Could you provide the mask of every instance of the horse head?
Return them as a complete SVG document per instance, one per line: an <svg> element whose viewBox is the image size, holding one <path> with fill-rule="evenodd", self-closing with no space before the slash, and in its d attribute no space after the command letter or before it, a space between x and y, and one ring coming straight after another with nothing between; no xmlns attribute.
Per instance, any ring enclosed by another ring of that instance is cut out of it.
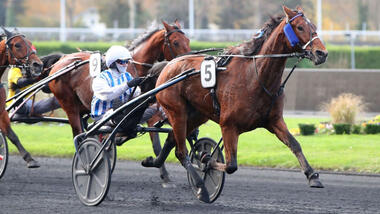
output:
<svg viewBox="0 0 380 214"><path fill-rule="evenodd" d="M322 64L327 60L328 52L320 38L318 36L315 25L305 16L303 11L301 7L297 7L297 10L292 10L283 5L283 9L286 16L286 24L283 30L288 40L287 44L289 48L294 49L297 51L305 53L306 58L310 59L316 65Z"/></svg>
<svg viewBox="0 0 380 214"><path fill-rule="evenodd" d="M170 60L174 58L179 55L187 53L191 51L190 46L190 40L189 40L181 29L181 25L179 24L178 20L176 20L174 25L170 25L163 21L162 22L164 26L165 30L165 40L163 50L164 55L165 59Z"/></svg>
<svg viewBox="0 0 380 214"><path fill-rule="evenodd" d="M36 49L29 40L25 38L23 34L11 32L2 27L3 30L7 38L6 42L5 42L8 53L7 54L8 59L8 63L12 65L23 65L27 68L25 70L31 75L35 77L41 75L43 68L43 64L36 54Z"/></svg>

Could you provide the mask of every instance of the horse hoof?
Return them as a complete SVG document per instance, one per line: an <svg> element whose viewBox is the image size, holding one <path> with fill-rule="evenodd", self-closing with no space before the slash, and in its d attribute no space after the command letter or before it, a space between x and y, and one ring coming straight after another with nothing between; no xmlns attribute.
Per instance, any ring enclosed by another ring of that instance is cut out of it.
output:
<svg viewBox="0 0 380 214"><path fill-rule="evenodd" d="M27 162L27 167L30 168L39 168L40 166L40 165L37 161L33 160Z"/></svg>
<svg viewBox="0 0 380 214"><path fill-rule="evenodd" d="M160 177L161 178L163 183L167 183L172 182L168 175L169 174L161 174Z"/></svg>
<svg viewBox="0 0 380 214"><path fill-rule="evenodd" d="M226 170L225 168L226 173L231 174L235 172L236 170L237 172L237 166L232 164L231 165L227 165Z"/></svg>
<svg viewBox="0 0 380 214"><path fill-rule="evenodd" d="M205 203L210 203L210 199L209 194L206 188L204 186L200 188L199 189L197 193L197 196L198 200L199 200Z"/></svg>
<svg viewBox="0 0 380 214"><path fill-rule="evenodd" d="M323 184L320 182L319 177L319 173L313 173L309 178L309 187L314 188L324 188Z"/></svg>
<svg viewBox="0 0 380 214"><path fill-rule="evenodd" d="M149 157L148 157L144 160L143 160L141 164L143 165L141 166L148 167L154 167L154 163L153 165L154 160L152 156L151 156Z"/></svg>
<svg viewBox="0 0 380 214"><path fill-rule="evenodd" d="M163 188L176 188L176 185L172 182L163 182L162 185Z"/></svg>

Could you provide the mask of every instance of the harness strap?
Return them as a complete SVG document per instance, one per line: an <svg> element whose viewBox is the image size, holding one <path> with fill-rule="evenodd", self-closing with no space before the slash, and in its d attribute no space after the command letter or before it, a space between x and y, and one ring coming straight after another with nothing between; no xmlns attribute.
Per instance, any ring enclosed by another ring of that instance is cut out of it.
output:
<svg viewBox="0 0 380 214"><path fill-rule="evenodd" d="M257 69L256 63L256 59L252 60L254 61L253 65L254 63L255 72L257 76L257 79L261 87L265 92L271 99L271 103L265 115L263 122L264 123L268 120L270 113L278 97L279 97L283 94L285 86L288 80L297 66L299 62L304 58L300 57L299 57L297 62L294 65L282 84L280 86L276 93L272 94L264 85L260 80L259 75Z"/></svg>
<svg viewBox="0 0 380 214"><path fill-rule="evenodd" d="M217 97L216 92L216 86L210 89L210 94L212 98L213 103L213 107L215 111L215 115L219 117L220 115L220 104Z"/></svg>
<svg viewBox="0 0 380 214"><path fill-rule="evenodd" d="M152 67L154 66L151 64L140 62L133 60L130 61L134 64L136 64L151 68Z"/></svg>

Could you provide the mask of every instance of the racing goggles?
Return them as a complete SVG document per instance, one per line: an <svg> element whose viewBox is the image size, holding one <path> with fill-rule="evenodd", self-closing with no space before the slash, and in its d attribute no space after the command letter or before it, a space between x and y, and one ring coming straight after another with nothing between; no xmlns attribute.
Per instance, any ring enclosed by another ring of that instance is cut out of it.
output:
<svg viewBox="0 0 380 214"><path fill-rule="evenodd" d="M129 61L129 59L125 59L121 60L123 59L118 59L116 62L119 64L123 65L128 63Z"/></svg>

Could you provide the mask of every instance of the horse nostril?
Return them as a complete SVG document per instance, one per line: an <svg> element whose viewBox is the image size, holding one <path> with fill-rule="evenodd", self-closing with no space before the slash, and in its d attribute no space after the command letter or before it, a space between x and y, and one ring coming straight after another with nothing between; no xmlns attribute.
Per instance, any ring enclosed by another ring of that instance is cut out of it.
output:
<svg viewBox="0 0 380 214"><path fill-rule="evenodd" d="M317 50L316 53L318 57L322 58L323 57L324 58L328 56L328 52L326 51Z"/></svg>
<svg viewBox="0 0 380 214"><path fill-rule="evenodd" d="M42 64L41 64L37 62L33 62L32 65L33 67L38 68L42 67Z"/></svg>

